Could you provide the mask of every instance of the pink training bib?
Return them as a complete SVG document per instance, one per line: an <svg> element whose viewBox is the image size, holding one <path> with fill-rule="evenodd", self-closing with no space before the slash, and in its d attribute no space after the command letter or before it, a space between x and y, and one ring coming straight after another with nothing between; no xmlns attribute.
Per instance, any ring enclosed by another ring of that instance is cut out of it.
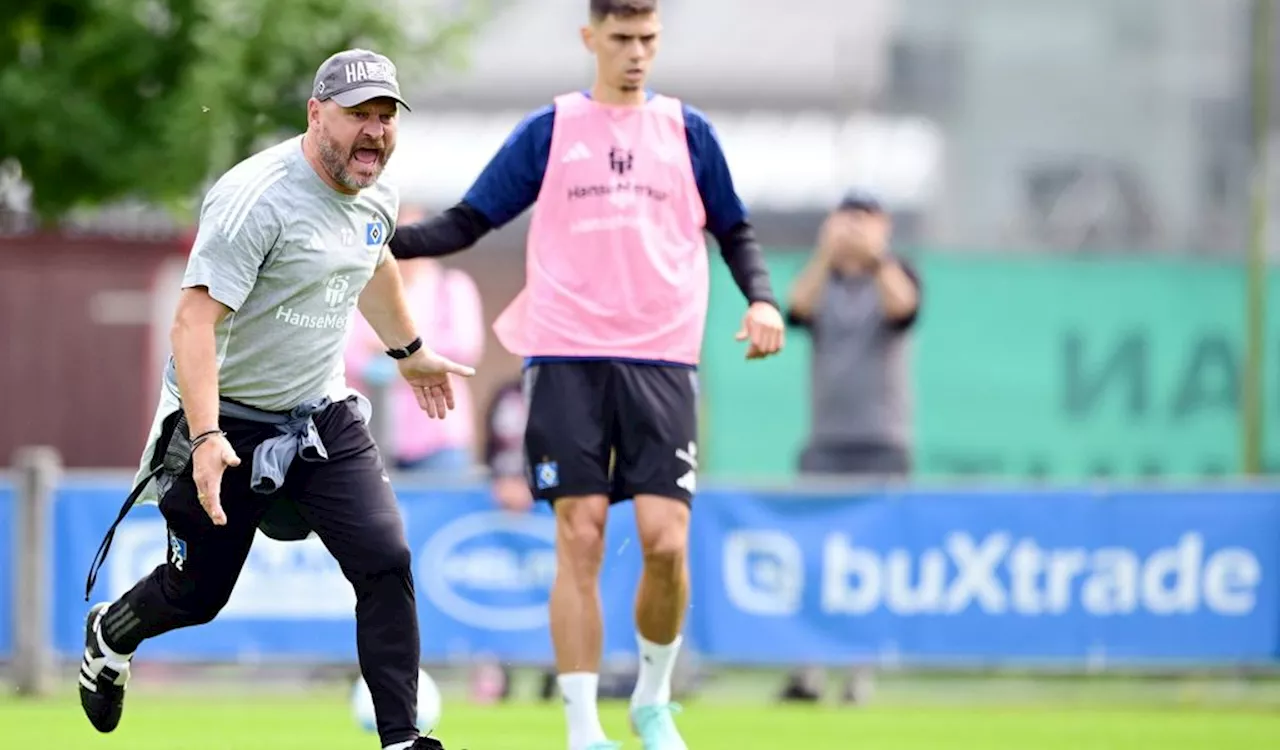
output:
<svg viewBox="0 0 1280 750"><path fill-rule="evenodd" d="M527 239L526 286L495 322L494 331L508 351L525 357L548 356L628 358L698 364L707 313L709 281L707 252L703 232L705 212L692 170L681 105L676 99L656 95L641 108L599 105L579 92L557 97L549 159Z"/></svg>

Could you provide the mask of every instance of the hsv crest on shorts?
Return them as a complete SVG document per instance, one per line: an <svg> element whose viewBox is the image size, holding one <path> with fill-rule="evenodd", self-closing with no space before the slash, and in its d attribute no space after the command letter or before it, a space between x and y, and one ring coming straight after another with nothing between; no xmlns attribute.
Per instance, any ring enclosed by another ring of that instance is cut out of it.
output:
<svg viewBox="0 0 1280 750"><path fill-rule="evenodd" d="M551 489L559 485L558 472L558 465L555 461L538 463L535 469L535 478L538 489L542 490Z"/></svg>

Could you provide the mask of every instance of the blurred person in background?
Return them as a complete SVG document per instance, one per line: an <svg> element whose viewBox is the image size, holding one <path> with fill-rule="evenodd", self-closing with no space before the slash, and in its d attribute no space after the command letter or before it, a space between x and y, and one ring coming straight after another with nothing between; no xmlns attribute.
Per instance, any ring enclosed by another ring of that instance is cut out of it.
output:
<svg viewBox="0 0 1280 750"><path fill-rule="evenodd" d="M499 385L492 396L486 415L484 449L485 463L489 471L492 492L500 507L513 512L527 512L532 508L534 499L529 483L523 444L528 412L520 378L515 378Z"/></svg>
<svg viewBox="0 0 1280 750"><path fill-rule="evenodd" d="M455 413L450 420L429 420L421 417L411 386L395 377L394 363L386 357L377 334L363 317L356 321L346 352L348 381L367 394L379 388L389 388L388 412L374 418L389 419L391 446L385 446L398 470L450 475L468 474L474 467L475 415L470 383L455 384ZM448 268L432 257L399 261L407 302L417 330L430 332L436 352L456 362L477 363L483 352L485 332L481 297L474 281L465 271ZM421 220L427 213L416 207L402 207L399 219L401 224Z"/></svg>
<svg viewBox="0 0 1280 750"><path fill-rule="evenodd" d="M358 661L371 695L383 750L443 750L440 741L418 734L417 687L421 653L411 558L399 505L368 427L369 404L343 380L343 350L358 308L430 417L443 418L454 405L450 374L469 376L474 372L426 349L409 312L397 265L384 244L395 228L400 194L378 180L396 145L399 107L404 106L392 61L368 50L350 50L328 57L315 74L305 133L250 156L219 177L204 199L171 330L172 355L133 491L101 544L85 587L88 599L117 527L135 502L157 503L166 525L167 559L117 600L94 605L87 615L78 681L82 710L98 732L113 732L120 721L133 655L144 642L168 632L211 622L229 601L259 529L272 538L294 542L316 533L354 588ZM287 508L271 523L276 508Z"/></svg>
<svg viewBox="0 0 1280 750"><path fill-rule="evenodd" d="M881 201L869 192L855 190L847 194L823 222L814 254L791 288L787 322L808 332L812 341L810 437L798 463L801 476L849 478L856 477L901 479L909 475L912 464L909 353L910 333L922 303L919 276L910 263L890 252L892 221ZM813 701L821 697L822 670L811 668L792 674L780 697L784 700ZM845 685L845 700L857 700L863 680L856 673Z"/></svg>
<svg viewBox="0 0 1280 750"><path fill-rule="evenodd" d="M707 317L709 266L704 232L712 233L748 307L736 335L749 361L772 356L784 346L785 329L762 253L715 132L705 116L680 101L645 89L662 32L657 0L589 0L589 22L579 32L597 67L591 90L565 93L521 121L458 204L431 220L402 229L391 242L396 257L441 256L464 249L533 206L526 260L526 286L493 326L505 348L527 359L529 417L524 441L535 497L553 505L557 524L557 566L551 601L552 634L564 703L569 750L611 750L598 713L602 640L599 587L608 512L613 503L632 500L644 559L635 610L640 673L630 702L631 725L646 750L687 750L675 724L670 690L688 603L688 529L698 470L697 371Z"/></svg>

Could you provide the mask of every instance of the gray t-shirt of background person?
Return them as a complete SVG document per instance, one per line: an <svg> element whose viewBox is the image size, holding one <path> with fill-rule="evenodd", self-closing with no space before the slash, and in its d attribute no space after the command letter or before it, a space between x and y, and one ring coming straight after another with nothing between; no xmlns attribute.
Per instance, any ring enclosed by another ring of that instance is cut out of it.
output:
<svg viewBox="0 0 1280 750"><path fill-rule="evenodd" d="M215 328L220 395L260 409L284 412L307 400L323 397L345 388L344 351L358 297L378 266L391 256L386 248L398 212L399 196L395 188L378 183L353 196L339 193L322 180L303 156L301 135L246 159L223 175L207 194L201 212L198 231L182 283L183 287L207 286L210 295L233 311Z"/></svg>
<svg viewBox="0 0 1280 750"><path fill-rule="evenodd" d="M887 448L909 450L911 443L912 405L910 371L910 332L917 315L898 321L886 319L875 279L869 275L831 275L826 282L819 305L808 319L789 314L789 322L809 330L812 342L810 447L818 449ZM912 281L920 288L917 272L907 261L895 257Z"/></svg>

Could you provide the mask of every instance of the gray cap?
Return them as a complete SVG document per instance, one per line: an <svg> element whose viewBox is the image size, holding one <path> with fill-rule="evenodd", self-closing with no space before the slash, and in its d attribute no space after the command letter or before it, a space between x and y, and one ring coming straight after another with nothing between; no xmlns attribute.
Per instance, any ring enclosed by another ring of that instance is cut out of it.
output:
<svg viewBox="0 0 1280 750"><path fill-rule="evenodd" d="M362 49L351 49L334 54L321 65L317 72L313 87L313 97L321 101L332 100L344 107L353 107L375 98L388 97L393 99L406 109L410 109L400 94L395 65L386 57L371 51Z"/></svg>

